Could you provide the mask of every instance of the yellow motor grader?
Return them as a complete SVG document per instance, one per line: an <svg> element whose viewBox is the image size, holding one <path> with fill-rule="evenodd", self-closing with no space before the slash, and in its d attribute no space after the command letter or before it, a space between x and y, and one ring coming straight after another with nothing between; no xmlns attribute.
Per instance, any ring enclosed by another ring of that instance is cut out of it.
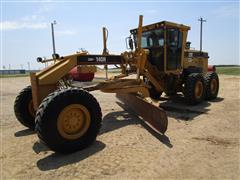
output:
<svg viewBox="0 0 240 180"><path fill-rule="evenodd" d="M189 49L189 44L186 40L188 31L190 27L180 24L164 21L145 26L142 26L143 16L140 15L138 28L130 30L130 35L126 40L127 48L130 50L117 55L109 54L106 44L107 29L103 28L103 42L104 46L102 54L92 55L85 51L66 56L60 56L57 54L53 54L53 58L46 60L40 58L36 59L40 62L53 61L53 64L37 73L31 73L31 85L22 90L16 98L14 108L17 119L25 126L36 131L40 140L46 144L49 148L57 152L68 153L83 149L94 142L101 126L102 116L100 105L90 92L96 90L100 90L106 93L116 93L118 98L128 105L136 114L140 116L146 121L157 131L164 134L167 129L168 122L166 112L152 103L151 100L159 98L163 92L167 95L171 96L179 92L183 93L186 103L194 105L204 100L216 99L218 92L219 84L218 75L214 72L208 72L208 53ZM120 74L95 85L78 88L73 86L68 77L68 72L73 68L77 66L88 69L90 65L117 65L122 69Z"/></svg>

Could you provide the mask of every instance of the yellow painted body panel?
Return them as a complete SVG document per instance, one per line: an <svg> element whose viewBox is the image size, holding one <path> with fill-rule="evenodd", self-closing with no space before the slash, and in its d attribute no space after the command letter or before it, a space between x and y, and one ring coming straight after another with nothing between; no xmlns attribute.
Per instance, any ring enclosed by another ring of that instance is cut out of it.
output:
<svg viewBox="0 0 240 180"><path fill-rule="evenodd" d="M188 59L190 58L184 58L184 68L193 67L198 67L202 68L204 74L205 73L208 71L208 60L205 58L194 58Z"/></svg>
<svg viewBox="0 0 240 180"><path fill-rule="evenodd" d="M199 51L193 50L186 50L185 53L189 54L186 56L184 56L183 61L183 66L185 69L189 67L198 67L202 68L203 72L203 73L207 73L208 69L208 57L200 56L194 57L194 53L200 53ZM203 52L201 53L205 53L207 52Z"/></svg>
<svg viewBox="0 0 240 180"><path fill-rule="evenodd" d="M58 61L54 64L43 70L38 73L36 73L37 78L38 76L38 81L39 85L55 84L53 83L55 83L64 76L75 66L76 66L77 62L77 61L76 57L74 57L64 60L60 60Z"/></svg>

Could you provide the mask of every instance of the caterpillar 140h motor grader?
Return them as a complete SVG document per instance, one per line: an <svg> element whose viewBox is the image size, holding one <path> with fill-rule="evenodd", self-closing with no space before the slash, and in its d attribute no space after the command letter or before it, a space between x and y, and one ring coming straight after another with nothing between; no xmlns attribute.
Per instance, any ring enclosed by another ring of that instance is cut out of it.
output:
<svg viewBox="0 0 240 180"><path fill-rule="evenodd" d="M130 31L131 35L126 39L127 45L130 50L118 55L112 55L108 53L106 46L106 31L104 27L103 31L104 49L102 54L96 55L92 55L85 51L66 56L60 56L54 53L52 59L46 60L38 59L40 62L53 61L53 64L37 73L31 73L31 85L21 91L16 98L14 108L17 119L26 127L36 130L39 138L43 142L51 149L58 152L67 153L83 149L94 142L101 126L102 116L100 105L94 97L89 92L95 90L100 90L106 93L116 93L118 98L128 105L128 106L146 121L157 131L164 134L167 129L168 121L165 111L150 102L153 99L158 99L163 91L168 96L182 92L188 104L195 104L205 100L210 100L216 98L218 93L219 84L218 75L214 72L208 72L208 53L194 50L190 50L189 45L186 41L188 31L190 27L180 24L164 21L146 26L142 26L142 15L139 18L139 27ZM119 65L121 68L121 74L110 79L92 86L77 88L72 85L68 79L67 74L74 66L80 66L88 68L86 65Z"/></svg>

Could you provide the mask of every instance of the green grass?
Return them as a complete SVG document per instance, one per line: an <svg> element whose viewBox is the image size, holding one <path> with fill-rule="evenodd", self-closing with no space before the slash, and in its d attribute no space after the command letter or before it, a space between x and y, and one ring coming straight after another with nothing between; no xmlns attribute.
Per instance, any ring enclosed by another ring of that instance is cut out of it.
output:
<svg viewBox="0 0 240 180"><path fill-rule="evenodd" d="M233 75L240 76L240 67L238 66L236 67L216 67L216 70L218 74Z"/></svg>
<svg viewBox="0 0 240 180"><path fill-rule="evenodd" d="M1 73L0 78L6 78L19 77L25 77L30 75L27 73L25 74L2 74Z"/></svg>

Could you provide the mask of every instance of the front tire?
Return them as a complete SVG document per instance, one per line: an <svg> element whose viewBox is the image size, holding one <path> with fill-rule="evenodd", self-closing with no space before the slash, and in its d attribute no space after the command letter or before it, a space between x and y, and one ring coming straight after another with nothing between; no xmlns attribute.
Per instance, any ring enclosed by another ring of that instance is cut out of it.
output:
<svg viewBox="0 0 240 180"><path fill-rule="evenodd" d="M33 130L35 129L35 112L33 107L32 94L32 90L31 86L28 86L22 90L16 98L14 104L14 109L15 115L17 119L20 123L26 127L27 127Z"/></svg>
<svg viewBox="0 0 240 180"><path fill-rule="evenodd" d="M193 105L200 103L204 99L205 95L205 87L204 78L202 74L198 73L193 73L188 76L184 85L184 96L186 100L187 103Z"/></svg>
<svg viewBox="0 0 240 180"><path fill-rule="evenodd" d="M48 147L54 151L64 153L69 153L80 150L85 148L95 141L97 135L99 131L101 126L102 116L101 109L96 99L90 94L86 91L75 88L68 89L63 89L52 93L44 99L39 108L36 115L36 130L39 137Z"/></svg>

